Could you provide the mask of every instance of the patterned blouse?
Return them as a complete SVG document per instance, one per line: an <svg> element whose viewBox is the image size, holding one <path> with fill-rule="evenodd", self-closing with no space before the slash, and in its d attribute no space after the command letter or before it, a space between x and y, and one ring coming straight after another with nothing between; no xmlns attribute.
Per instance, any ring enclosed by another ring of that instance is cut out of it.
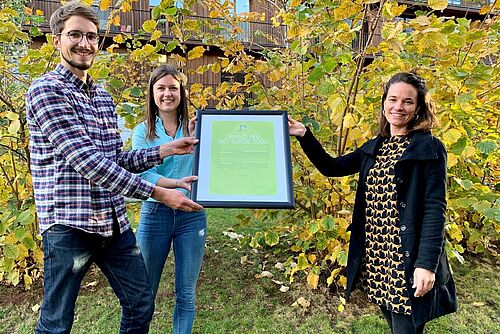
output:
<svg viewBox="0 0 500 334"><path fill-rule="evenodd" d="M375 164L368 174L366 182L366 224L365 228L366 238L365 244L366 253L361 272L361 286L368 296L369 301L380 306L385 306L390 312L411 315L411 307L405 283L403 255L401 249L401 242L399 234L396 185L394 181L394 166L410 142L407 136L394 136L384 140L376 158Z"/></svg>

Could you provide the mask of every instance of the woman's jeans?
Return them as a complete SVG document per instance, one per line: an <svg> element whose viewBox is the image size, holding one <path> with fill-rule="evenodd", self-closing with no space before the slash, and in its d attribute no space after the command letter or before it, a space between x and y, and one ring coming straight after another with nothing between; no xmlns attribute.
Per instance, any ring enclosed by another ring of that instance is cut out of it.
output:
<svg viewBox="0 0 500 334"><path fill-rule="evenodd" d="M44 298L38 323L35 330L36 334L52 334L69 333L72 327L74 316L75 304L82 280L92 263L96 264L107 278L122 307L122 317L120 325L120 333L148 333L150 323L154 309L154 302L143 260L134 235L130 229L122 233L116 233L111 237L105 237L62 225L55 225L43 233L44 265ZM117 332L114 328L109 332Z"/></svg>
<svg viewBox="0 0 500 334"><path fill-rule="evenodd" d="M175 290L176 300L173 318L173 334L180 334L191 333L195 315L195 290L203 258L206 235L206 215L204 211L190 213L172 209L160 203L149 201L144 201L141 208L140 221L137 232L137 239L143 255L154 297L156 296L162 272L172 244L173 246L175 265Z"/></svg>
<svg viewBox="0 0 500 334"><path fill-rule="evenodd" d="M395 313L390 311L383 306L379 306L384 315L391 329L391 334L421 334L424 332L425 324L420 327L415 327L411 315L407 315Z"/></svg>

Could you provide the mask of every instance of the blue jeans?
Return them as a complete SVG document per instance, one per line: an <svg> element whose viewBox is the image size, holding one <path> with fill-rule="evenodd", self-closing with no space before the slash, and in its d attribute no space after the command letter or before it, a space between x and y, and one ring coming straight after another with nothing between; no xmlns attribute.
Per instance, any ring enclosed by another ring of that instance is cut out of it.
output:
<svg viewBox="0 0 500 334"><path fill-rule="evenodd" d="M380 306L380 308L389 325L392 334L421 334L424 332L425 324L419 327L415 327L411 315L400 314L389 311L385 306Z"/></svg>
<svg viewBox="0 0 500 334"><path fill-rule="evenodd" d="M130 229L121 234L117 233L110 237L104 237L62 225L54 225L43 234L44 260L44 298L38 323L35 330L37 334L48 333L52 334L69 333L73 324L75 304L82 280L92 263L96 263L107 278L122 307L122 317L120 325L120 333L147 333L154 309L154 303L148 280L146 269L134 235Z"/></svg>
<svg viewBox="0 0 500 334"><path fill-rule="evenodd" d="M173 317L173 334L186 334L191 333L195 315L195 290L204 254L204 248L206 236L206 215L204 211L190 213L172 209L158 202L144 201L141 208L140 221L137 232L137 239L143 255L154 297L156 296L160 279L172 244L173 246L175 265L175 291L176 299Z"/></svg>

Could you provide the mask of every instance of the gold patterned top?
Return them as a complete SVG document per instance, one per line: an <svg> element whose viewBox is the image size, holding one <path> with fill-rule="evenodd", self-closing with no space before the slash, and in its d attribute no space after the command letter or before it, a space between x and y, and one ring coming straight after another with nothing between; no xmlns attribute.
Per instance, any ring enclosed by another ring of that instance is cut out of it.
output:
<svg viewBox="0 0 500 334"><path fill-rule="evenodd" d="M399 234L396 185L394 179L394 166L410 142L409 138L405 136L394 136L384 140L375 161L373 168L369 171L366 182L366 222L365 229L366 239L365 243L366 251L361 272L361 284L363 289L367 294L369 301L378 305L386 307L390 312L411 315L411 308L405 281L403 256L401 248L401 242Z"/></svg>

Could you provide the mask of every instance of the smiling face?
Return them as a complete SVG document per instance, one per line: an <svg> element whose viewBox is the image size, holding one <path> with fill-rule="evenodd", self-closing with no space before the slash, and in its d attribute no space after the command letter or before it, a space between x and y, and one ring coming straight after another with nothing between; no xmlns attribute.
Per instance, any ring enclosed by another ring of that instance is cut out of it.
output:
<svg viewBox="0 0 500 334"><path fill-rule="evenodd" d="M384 115L390 126L391 135L404 135L407 131L407 126L411 120L413 120L417 111L417 89L413 86L404 82L396 82L389 87L386 98L383 103L384 109Z"/></svg>
<svg viewBox="0 0 500 334"><path fill-rule="evenodd" d="M156 82L153 86L153 90L154 100L157 107L160 113L176 113L181 100L181 89L179 81L175 79L172 75L165 75Z"/></svg>
<svg viewBox="0 0 500 334"><path fill-rule="evenodd" d="M98 34L97 26L89 20L80 16L71 16L65 23L64 28L59 35L53 37L53 42L56 48L60 49L61 59L61 64L67 68L73 73L82 79L86 78L86 72L92 64L97 52L98 46L97 44L90 44L85 36L79 43L72 42L68 36L68 32L77 31L84 33L93 33Z"/></svg>

